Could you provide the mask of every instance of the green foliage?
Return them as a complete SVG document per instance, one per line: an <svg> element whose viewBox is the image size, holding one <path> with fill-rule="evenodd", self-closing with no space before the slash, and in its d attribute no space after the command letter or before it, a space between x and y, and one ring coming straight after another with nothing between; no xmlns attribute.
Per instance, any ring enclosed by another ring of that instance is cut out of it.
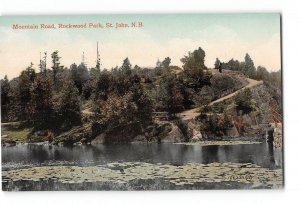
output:
<svg viewBox="0 0 300 204"><path fill-rule="evenodd" d="M27 128L20 128L14 129L16 128L11 128L7 129L5 128L2 133L3 135L7 135L6 137L2 139L2 142L8 143L13 142L23 143L27 142L28 135L30 135L31 131L31 129Z"/></svg>
<svg viewBox="0 0 300 204"><path fill-rule="evenodd" d="M256 69L254 65L253 61L248 53L246 53L244 62L243 66L244 65L242 68L243 73L247 76L251 78L254 78L256 73Z"/></svg>
<svg viewBox="0 0 300 204"><path fill-rule="evenodd" d="M34 81L36 77L36 73L34 68L33 67L33 63L31 62L29 67L28 67L23 71L21 72L21 76L27 76L32 83Z"/></svg>
<svg viewBox="0 0 300 204"><path fill-rule="evenodd" d="M61 56L60 58L58 54L59 51L58 50L54 51L51 55L52 61L52 67L51 67L53 71L53 80L55 85L57 82L56 77L57 79L57 74L63 67L64 66L60 66L60 60Z"/></svg>
<svg viewBox="0 0 300 204"><path fill-rule="evenodd" d="M258 80L266 80L268 79L270 74L265 67L259 66L257 68L256 77L254 77Z"/></svg>
<svg viewBox="0 0 300 204"><path fill-rule="evenodd" d="M201 130L207 133L212 133L208 135L211 135L220 137L221 136L226 135L226 131L233 126L230 115L229 115L225 112L221 114L204 115L206 114L200 116L200 122L199 119L196 123L196 125L195 130L196 128L199 132Z"/></svg>
<svg viewBox="0 0 300 204"><path fill-rule="evenodd" d="M193 52L189 52L188 55L181 59L183 66L185 78L185 80L189 86L196 87L200 87L202 84L203 86L204 79L207 77L209 78L210 77L205 74L204 70L208 69L207 68L204 63L205 56L205 52L199 46L198 50L194 50Z"/></svg>
<svg viewBox="0 0 300 204"><path fill-rule="evenodd" d="M96 99L107 100L108 95L110 88L113 84L113 79L111 74L106 70L105 70L101 72L100 73L97 78L95 82L95 97Z"/></svg>
<svg viewBox="0 0 300 204"><path fill-rule="evenodd" d="M84 84L86 83L89 78L89 75L87 67L82 63L78 66L76 64L72 64L70 67L71 77L74 83L78 90L80 96L82 93Z"/></svg>
<svg viewBox="0 0 300 204"><path fill-rule="evenodd" d="M2 115L1 120L4 121L8 121L9 106L10 102L10 96L9 98L10 88L11 90L10 85L7 77L6 75L2 81L1 79L1 117Z"/></svg>
<svg viewBox="0 0 300 204"><path fill-rule="evenodd" d="M57 109L57 115L59 116L60 124L60 128L64 129L68 129L74 126L81 124L81 119L80 102L79 98L78 91L72 81L67 81L63 87L61 91L61 97L60 97Z"/></svg>
<svg viewBox="0 0 300 204"><path fill-rule="evenodd" d="M132 123L138 123L142 125L146 125L152 122L152 103L148 96L144 92L142 86L137 84L132 86L130 90L125 94L121 96L117 95L110 95L106 101L101 101L99 107L100 116L100 120L105 124L106 124L110 127L121 126L126 125Z"/></svg>
<svg viewBox="0 0 300 204"><path fill-rule="evenodd" d="M28 111L28 105L31 99L31 88L33 83L36 78L36 75L32 62L29 67L28 67L23 71L21 73L18 79L17 83L12 89L10 95L11 100L14 103L10 104L10 109L11 113L9 117L12 120L26 120L29 118Z"/></svg>
<svg viewBox="0 0 300 204"><path fill-rule="evenodd" d="M245 88L244 90L239 92L234 98L234 101L237 107L237 110L241 110L244 112L242 113L247 113L251 111L253 108L252 103L253 105L252 95L251 90L249 88Z"/></svg>
<svg viewBox="0 0 300 204"><path fill-rule="evenodd" d="M166 57L162 62L162 66L165 68L169 68L171 61L172 60L168 57Z"/></svg>
<svg viewBox="0 0 300 204"><path fill-rule="evenodd" d="M126 58L123 62L122 67L121 65L120 71L127 75L130 75L132 70L131 69L132 66L128 58Z"/></svg>
<svg viewBox="0 0 300 204"><path fill-rule="evenodd" d="M148 95L145 91L142 85L138 83L136 83L131 87L130 91L132 95L132 100L136 105L137 109L136 116L138 121L143 125L148 124L152 122L152 116L153 106L152 101Z"/></svg>
<svg viewBox="0 0 300 204"><path fill-rule="evenodd" d="M82 93L82 95L83 99L88 100L90 99L93 93L94 88L93 85L93 81L91 80L89 80L83 84Z"/></svg>
<svg viewBox="0 0 300 204"><path fill-rule="evenodd" d="M156 105L155 109L158 111L167 111L172 114L174 114L184 109L183 105L184 99L184 97L181 91L180 84L176 78L175 74L164 75L164 80L161 80L157 88L155 99L156 101Z"/></svg>
<svg viewBox="0 0 300 204"><path fill-rule="evenodd" d="M219 118L218 123L218 128L219 130L224 132L225 134L225 131L229 129L231 126L232 128L232 124L230 116L225 112L224 113L223 112Z"/></svg>
<svg viewBox="0 0 300 204"><path fill-rule="evenodd" d="M29 111L31 118L31 120L36 130L41 129L46 129L51 128L53 120L53 112L54 114L52 99L52 87L49 79L45 77L38 77L33 84L33 85L30 91L31 97L31 99L29 105Z"/></svg>
<svg viewBox="0 0 300 204"><path fill-rule="evenodd" d="M122 66L113 68L109 71L105 69L92 68L88 70L84 64L72 64L69 69L62 69L58 50L52 53L52 71L47 75L40 73L36 74L32 63L14 80L8 81L7 77L1 80L1 103L2 119L7 121L18 120L25 120L33 125L34 131L39 130L52 131L59 134L70 129L70 134L76 126L90 126L93 137L104 132L115 131L126 131L132 128L139 130L147 129L152 123L152 111L165 111L174 116L179 112L194 105L206 105L212 100L211 96L219 90L220 93L224 92L224 87L231 81L219 81L214 86L210 83L212 74L205 66L205 52L200 47L182 58L183 70L176 66L170 66L172 60L167 56L162 62L158 61L156 68L142 68L137 65L133 68L128 58L124 59ZM222 68L240 71L249 76L268 80L267 84L274 93L274 98L278 95L276 87L282 82L280 73L268 73L265 68L259 66L256 72L252 59L246 54L244 63L232 59L227 63L222 64ZM250 90L246 89L237 95L234 100L239 110L247 111L254 110L257 106L252 98ZM215 114L208 124L200 123L209 129L220 133L230 126L230 118L227 114L219 116ZM187 128L182 121L174 121L186 136ZM80 107L88 103L84 109L92 110L82 119ZM213 111L211 107L205 106L203 111L209 112ZM162 128L159 132L166 133L170 130ZM220 64L220 60L216 58L215 68ZM200 99L198 104L195 99L198 92ZM218 112L222 112L223 108Z"/></svg>

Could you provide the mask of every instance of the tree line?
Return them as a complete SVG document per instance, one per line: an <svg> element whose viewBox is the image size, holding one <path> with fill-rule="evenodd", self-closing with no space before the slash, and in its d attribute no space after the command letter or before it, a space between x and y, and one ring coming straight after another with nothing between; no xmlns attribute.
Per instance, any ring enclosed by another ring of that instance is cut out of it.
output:
<svg viewBox="0 0 300 204"><path fill-rule="evenodd" d="M78 65L74 63L68 67L61 65L59 51L54 51L51 55L51 68L40 68L40 72L36 73L33 62L16 77L9 81L6 75L1 81L1 100L2 122L18 121L22 121L31 126L36 130L43 130L48 129L58 133L68 130L83 123L83 110L85 104L90 104L89 111L94 113L93 121L96 121L108 128L131 123L137 123L142 126L146 126L152 123L152 111L166 111L175 116L176 113L190 107L191 102L187 88L197 89L209 83L211 75L204 64L205 56L205 52L200 47L196 50L190 52L180 60L183 62L183 70L176 66L171 66L171 59L167 56L162 62L158 61L155 68L142 68L137 65L133 66L128 58L125 59L120 67L114 67L110 70L104 69L100 70L99 63L93 68L88 69L84 63Z"/></svg>
<svg viewBox="0 0 300 204"><path fill-rule="evenodd" d="M246 53L244 59L245 60L241 62L232 58L227 62L221 62L217 57L213 67L216 69L226 69L243 73L246 76L253 79L258 80L271 81L276 82L281 81L281 71L273 72L269 72L265 67L261 66L257 66L257 69L255 66L253 61L248 53Z"/></svg>

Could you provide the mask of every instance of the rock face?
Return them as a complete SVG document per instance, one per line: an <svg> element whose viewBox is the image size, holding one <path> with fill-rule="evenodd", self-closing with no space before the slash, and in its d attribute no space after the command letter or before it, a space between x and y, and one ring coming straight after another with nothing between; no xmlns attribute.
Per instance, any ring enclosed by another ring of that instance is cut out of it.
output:
<svg viewBox="0 0 300 204"><path fill-rule="evenodd" d="M113 133L103 133L94 138L91 143L92 144L115 143L109 138L114 137L119 137L123 136L123 138L127 140L122 141L118 141L121 142L142 143L150 142L159 143L175 143L184 142L185 138L181 130L173 123L167 123L165 124L161 124L156 127L150 127L144 132L136 136L133 135L133 131L132 133L128 132L122 132L111 134Z"/></svg>
<svg viewBox="0 0 300 204"><path fill-rule="evenodd" d="M91 133L90 132L90 128L91 130L90 124L87 124L83 126L80 126L73 128L67 132L64 133L56 137L55 137L53 142L56 144L60 143L65 144L73 144L79 142L84 138L88 138Z"/></svg>
<svg viewBox="0 0 300 204"><path fill-rule="evenodd" d="M147 140L146 136L142 135L140 135L136 136L134 139L133 137L132 143L143 143L147 142Z"/></svg>
<svg viewBox="0 0 300 204"><path fill-rule="evenodd" d="M91 144L101 144L105 143L105 139L106 135L107 134L103 133L94 138L91 142Z"/></svg>
<svg viewBox="0 0 300 204"><path fill-rule="evenodd" d="M256 103L259 108L259 111L252 111L251 113L242 115L243 116L238 116L244 127L242 132L239 133L246 136L263 136L265 131L265 128L263 124L269 124L273 123L272 107L271 106L273 98L272 97L267 89L266 85L262 84L254 87L251 90L252 96Z"/></svg>
<svg viewBox="0 0 300 204"><path fill-rule="evenodd" d="M188 122L187 125L187 136L190 141L192 137L193 139L194 134L195 124L193 120L192 120Z"/></svg>
<svg viewBox="0 0 300 204"><path fill-rule="evenodd" d="M227 130L226 132L227 136L232 137L239 137L239 133L236 127L234 125L233 127Z"/></svg>
<svg viewBox="0 0 300 204"><path fill-rule="evenodd" d="M282 124L280 123L278 123L276 127L275 125L274 132L274 139L273 144L275 148L282 148Z"/></svg>
<svg viewBox="0 0 300 204"><path fill-rule="evenodd" d="M193 137L191 138L191 142L197 142L201 141L202 137L202 135L200 131L194 130L193 131Z"/></svg>
<svg viewBox="0 0 300 204"><path fill-rule="evenodd" d="M175 143L184 142L185 138L183 134L179 128L177 127L179 126L177 126L172 123L171 122L172 128L172 129L167 135L167 136L162 139L161 140L162 143Z"/></svg>
<svg viewBox="0 0 300 204"><path fill-rule="evenodd" d="M190 121L188 124L189 129L188 134L191 141L195 140L199 140L199 137L194 137L195 133L193 131L195 124L200 121L201 125L204 125L204 130L200 130L203 138L213 138L217 135L221 137L233 137L246 136L252 137L258 139L262 139L265 135L266 129L265 125L273 123L273 115L274 107L271 105L274 104L274 100L272 96L269 91L269 88L264 84L259 84L255 86L250 88L252 96L253 103L254 108L249 112L238 111L234 103L234 98L231 97L218 103L211 106L211 112L206 113L202 113L197 119L197 121ZM225 130L218 130L219 125L218 121L222 120L222 114L224 114L222 108L226 110L226 114L230 116L231 123L230 127ZM281 135L280 130L278 130L278 135Z"/></svg>

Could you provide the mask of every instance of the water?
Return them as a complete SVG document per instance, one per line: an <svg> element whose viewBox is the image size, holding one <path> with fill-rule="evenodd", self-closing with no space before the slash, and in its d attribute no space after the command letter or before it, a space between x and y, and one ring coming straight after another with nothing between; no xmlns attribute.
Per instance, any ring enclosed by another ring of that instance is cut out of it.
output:
<svg viewBox="0 0 300 204"><path fill-rule="evenodd" d="M282 168L282 155L281 150L274 149L272 145L267 143L262 143L258 144L235 145L213 146L186 145L180 144L133 144L111 145L98 145L63 147L65 146L54 146L30 144L26 145L19 145L11 147L2 147L2 170L26 167L54 165L74 165L83 166L100 165L115 162L144 162L156 164L157 163L179 165L183 165L187 163L197 163L206 164L215 162L220 163L228 162L237 163L250 163L271 169Z"/></svg>
<svg viewBox="0 0 300 204"><path fill-rule="evenodd" d="M282 155L281 150L274 149L272 144L261 143L259 144L202 146L196 145L172 144L138 144L74 146L70 147L62 146L54 146L31 144L8 147L2 147L2 189L6 191L12 191L79 190L142 190L219 189L282 188ZM247 182L241 178L246 175L251 175L255 178L252 183ZM19 173L9 175L10 170L18 171ZM181 172L175 178L171 177L177 172ZM34 170L34 167L39 167L45 170ZM233 178L233 180L224 181L224 178ZM261 166L252 168L251 164ZM76 167L81 170L75 172ZM241 174L242 177L234 177ZM199 168L195 171L194 167ZM102 171L98 172L100 167ZM92 168L97 168L91 171Z"/></svg>

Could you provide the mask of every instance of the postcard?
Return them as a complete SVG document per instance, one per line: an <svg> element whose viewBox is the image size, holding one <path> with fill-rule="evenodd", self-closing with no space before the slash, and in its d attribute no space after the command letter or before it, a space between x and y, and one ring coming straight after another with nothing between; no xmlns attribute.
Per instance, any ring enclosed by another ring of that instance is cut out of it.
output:
<svg viewBox="0 0 300 204"><path fill-rule="evenodd" d="M130 14L67 16L0 16L1 134L2 170L2 191L29 191L150 190L257 189L283 189L283 132L281 44L281 15L277 13L207 13L180 14Z"/></svg>

